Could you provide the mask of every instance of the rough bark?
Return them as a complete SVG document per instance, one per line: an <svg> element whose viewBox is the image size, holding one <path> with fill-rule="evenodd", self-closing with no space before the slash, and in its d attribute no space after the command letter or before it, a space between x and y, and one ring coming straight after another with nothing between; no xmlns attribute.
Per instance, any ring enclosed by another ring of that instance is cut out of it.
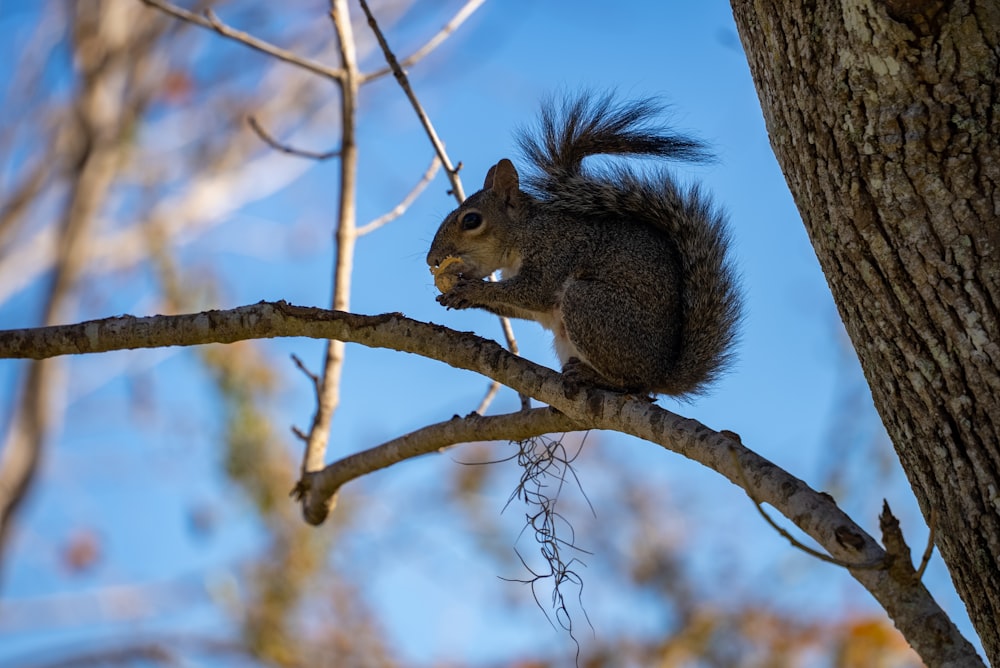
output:
<svg viewBox="0 0 1000 668"><path fill-rule="evenodd" d="M1000 665L1000 366L1000 98L996 79L1000 66L1000 3L899 0L820 3L791 0L733 0L733 8L774 148L862 365L878 409L925 515L936 527L936 541L992 664Z"/></svg>

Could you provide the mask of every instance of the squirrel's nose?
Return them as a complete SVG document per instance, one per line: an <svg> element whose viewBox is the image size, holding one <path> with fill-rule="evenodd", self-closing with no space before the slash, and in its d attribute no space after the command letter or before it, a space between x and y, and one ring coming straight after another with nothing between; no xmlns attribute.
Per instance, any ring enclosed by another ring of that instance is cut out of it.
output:
<svg viewBox="0 0 1000 668"><path fill-rule="evenodd" d="M453 254L453 251L436 243L432 243L431 248L428 252L426 259L428 266L432 267L436 267L450 255ZM446 244L445 246L450 246L450 244Z"/></svg>

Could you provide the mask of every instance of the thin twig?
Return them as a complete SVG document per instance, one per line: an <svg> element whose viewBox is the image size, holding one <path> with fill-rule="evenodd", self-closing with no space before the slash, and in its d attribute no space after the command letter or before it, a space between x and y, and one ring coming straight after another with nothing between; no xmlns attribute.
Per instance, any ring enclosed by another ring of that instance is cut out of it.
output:
<svg viewBox="0 0 1000 668"><path fill-rule="evenodd" d="M837 565L847 569L879 569L885 567L885 561L882 557L865 562L855 563L843 561L805 545L773 520L753 494L751 486L740 463L735 450L730 449L730 454L741 481L742 487L755 506L758 512L769 525L790 543L794 547L822 561Z"/></svg>
<svg viewBox="0 0 1000 668"><path fill-rule="evenodd" d="M322 395L322 383L320 377L309 370L301 359L297 355L293 354L291 356L293 362L300 371L309 378L313 386L314 393L318 403ZM309 436L296 426L292 425L291 431L297 438L308 446L309 440Z"/></svg>
<svg viewBox="0 0 1000 668"><path fill-rule="evenodd" d="M251 48L324 77L339 81L345 77L345 73L342 69L329 67L313 60L301 56L253 36L245 32L237 30L223 23L211 9L207 9L204 16L192 12L162 0L140 0L147 5L155 8L179 19L214 31L223 36L243 44Z"/></svg>
<svg viewBox="0 0 1000 668"><path fill-rule="evenodd" d="M498 316L508 349L515 355L519 355L519 350L516 338L514 334L510 319L504 316ZM492 381L483 399L475 411L483 415L497 395L502 386L498 381ZM531 399L527 394L519 393L518 395L522 410L527 412L531 407ZM494 274L487 278L493 283L497 280Z"/></svg>
<svg viewBox="0 0 1000 668"><path fill-rule="evenodd" d="M317 152L294 148L279 141L264 129L254 115L248 115L247 120L249 125L262 140L273 148L287 154L319 161L323 161L340 155L340 150L333 150L325 152Z"/></svg>
<svg viewBox="0 0 1000 668"><path fill-rule="evenodd" d="M407 77L395 55L390 48L379 26L370 9L366 0L358 0L365 14L369 25L377 39L387 62L397 81L411 103L433 146L445 169L452 187L452 191L459 204L465 200L464 190L458 175L458 170L454 168L430 120L414 92Z"/></svg>
<svg viewBox="0 0 1000 668"><path fill-rule="evenodd" d="M492 381L489 386L487 391L478 407L476 408L475 412L483 416L502 386L502 384L496 381Z"/></svg>
<svg viewBox="0 0 1000 668"><path fill-rule="evenodd" d="M357 229L357 236L363 236L387 224L402 215L430 183L435 176L441 165L440 159L436 154L430 165L419 181L397 206L390 211Z"/></svg>
<svg viewBox="0 0 1000 668"><path fill-rule="evenodd" d="M291 358L298 369L312 381L314 390L318 394L320 393L321 381L318 375L312 372L307 368L302 360L296 355L292 353Z"/></svg>
<svg viewBox="0 0 1000 668"><path fill-rule="evenodd" d="M457 30L486 0L469 0L442 29L420 48L401 62L402 67L407 68L415 64L432 52ZM391 72L391 68L386 67L369 74L360 76L363 83L380 78Z"/></svg>
<svg viewBox="0 0 1000 668"><path fill-rule="evenodd" d="M498 316L507 346L511 353L519 356L519 349L510 319L504 316ZM522 410L526 411L531 408L531 400L529 396L519 392L519 398ZM483 402L483 410L486 410L489 404L487 398L492 399L488 393ZM498 384L495 380L493 384L499 390ZM491 275L490 280L495 280ZM493 395L497 393L494 390Z"/></svg>
<svg viewBox="0 0 1000 668"><path fill-rule="evenodd" d="M934 551L936 528L936 511L933 507L930 509L929 526L929 534L927 544L916 573L917 580L922 580L924 574Z"/></svg>
<svg viewBox="0 0 1000 668"><path fill-rule="evenodd" d="M452 166L443 144L437 135L430 120L416 96L402 67L391 49L369 7L366 0L359 0L368 22L382 49L386 60L397 81L411 103L433 146L444 167L452 188L451 192L460 205L466 198L458 173L461 168L461 162L456 168ZM500 315L500 320L509 349L517 355L517 345L509 319ZM495 394L492 385L480 406L484 412ZM525 395L520 395L521 407L526 410L530 407L530 399Z"/></svg>

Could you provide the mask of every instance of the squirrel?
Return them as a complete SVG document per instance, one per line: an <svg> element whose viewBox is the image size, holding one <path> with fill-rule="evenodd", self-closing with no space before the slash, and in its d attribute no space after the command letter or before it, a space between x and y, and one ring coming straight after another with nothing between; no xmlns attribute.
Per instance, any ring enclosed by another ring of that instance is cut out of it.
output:
<svg viewBox="0 0 1000 668"><path fill-rule="evenodd" d="M583 94L557 105L551 101L542 106L538 133L520 131L519 145L534 169L522 182L511 160L502 159L488 171L483 186L443 220L426 257L442 294L436 300L449 309L481 308L501 316L535 320L551 331L565 377L576 387L582 382L621 392L671 395L683 399L700 394L730 365L741 309L736 275L727 253L730 244L725 217L696 186L685 190L664 170L643 172L619 164L600 169L582 164L591 155L643 156L698 161L708 157L703 144L652 124L661 107L651 98L618 104L612 95ZM482 280L500 270L500 281ZM439 273L448 274L449 280L438 282Z"/></svg>

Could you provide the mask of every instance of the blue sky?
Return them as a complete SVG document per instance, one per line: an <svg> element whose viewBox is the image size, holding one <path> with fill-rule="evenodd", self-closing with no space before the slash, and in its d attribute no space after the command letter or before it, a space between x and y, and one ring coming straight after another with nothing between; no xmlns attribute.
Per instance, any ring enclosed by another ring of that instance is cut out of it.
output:
<svg viewBox="0 0 1000 668"><path fill-rule="evenodd" d="M517 159L512 132L533 120L542 97L584 89L616 89L623 97L657 95L672 105L671 123L709 142L719 158L713 165L676 166L679 179L701 182L729 214L737 263L744 278L747 309L738 363L709 396L691 405L665 405L720 429L738 431L747 445L813 484L840 458L853 485L889 484L878 492L848 487L836 495L860 524L875 534L881 497L889 498L914 546L921 545L927 533L885 438L881 454L892 462L887 478L874 477L875 462L852 460L850 439L881 439L854 355L846 348L839 318L769 143L760 109L727 2L535 2L528 0L489 0L447 44L410 71L412 83L461 171L467 193L476 191L487 168L503 156ZM213 410L184 394L168 398L187 419L162 426L155 440L130 445L128 432L107 432L100 411L127 409L130 385L113 379L71 395L66 419L25 512L6 576L6 595L25 600L95 586L225 571L226 562L255 545L253 527L240 522L239 506L222 506L225 540L208 546L191 541L173 499L178 478L186 482L185 496L210 502L227 493L210 435L198 432ZM229 307L265 299L326 306L329 299L330 249L326 230L334 215L335 164L324 162L275 195L246 207L185 250L192 265L205 261L242 277L217 306ZM410 356L350 346L332 452L360 449L426 424L473 409L486 386L485 379ZM846 607L870 605L866 593L843 572L804 570L801 557L760 520L746 496L711 472L626 439L603 436L600 447L620 447L680 497L695 502L711 550L739 550L748 540L758 547L740 567L748 580L804 572L788 589L790 605L832 601ZM454 204L440 175L403 218L359 241L351 308L364 314L392 311L492 337L500 335L494 319L484 313L446 311L439 306L423 256L439 222ZM391 76L361 91L359 223L390 210L423 172L433 152ZM78 389L116 364L147 367L159 387L182 387L199 373L188 352L174 350L106 355L73 361L69 385ZM98 528L108 540L111 566L82 583L61 575L49 546L66 526L77 520ZM469 645L447 638L435 618L409 624L399 617L391 625L413 657L473 652L492 619L468 617ZM415 599L435 600L433 571L401 569L377 555L381 576L372 582L376 597L391 605L392 592L408 587ZM310 389L291 372L279 396L289 424L306 425L311 413ZM402 55L435 29L441 20L408 15L388 34ZM547 335L533 323L515 323L523 355L546 365L555 365ZM378 476L405 489L450 464L430 457ZM928 576L931 589L967 631L969 626L937 557ZM322 350L316 342L278 341L266 347L275 360L294 352L316 367ZM437 526L420 538L428 550L463 561L463 548ZM31 325L24 295L0 307L0 328ZM6 650L44 646L50 636L9 634L0 623L0 664ZM470 566L466 585L497 593L496 573L482 566ZM387 380L393 382L406 410L383 410ZM237 46L226 46L229 57L255 68L261 60ZM507 391L498 398L493 411L515 410L517 398ZM305 239L287 239L287 230L313 224ZM851 424L832 423L834 410L847 406ZM382 66L377 53L362 60L368 69ZM8 385L15 366L7 362L0 378ZM0 21L0 39L17 25ZM389 528L398 509L384 508ZM306 136L291 138L295 144L321 140ZM448 610L461 605L446 597L441 602ZM412 391L425 386L433 378L434 392ZM68 636L102 631L76 628ZM0 1L0 18L12 5ZM141 514L129 499L142 499Z"/></svg>

